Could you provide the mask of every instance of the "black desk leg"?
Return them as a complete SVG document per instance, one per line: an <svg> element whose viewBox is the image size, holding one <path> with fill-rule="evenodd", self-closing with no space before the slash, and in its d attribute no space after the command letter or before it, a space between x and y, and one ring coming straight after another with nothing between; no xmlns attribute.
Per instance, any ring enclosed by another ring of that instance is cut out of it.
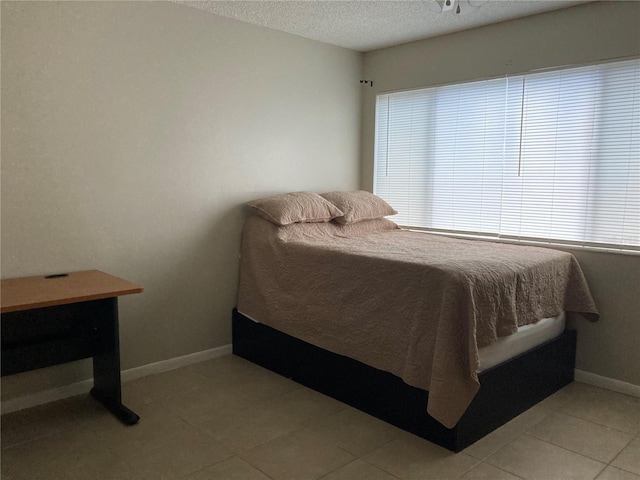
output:
<svg viewBox="0 0 640 480"><path fill-rule="evenodd" d="M122 422L127 425L132 425L138 422L140 417L123 405L121 399L121 383L117 297L95 301L95 313L93 326L95 346L93 360L94 386L89 393L99 401Z"/></svg>

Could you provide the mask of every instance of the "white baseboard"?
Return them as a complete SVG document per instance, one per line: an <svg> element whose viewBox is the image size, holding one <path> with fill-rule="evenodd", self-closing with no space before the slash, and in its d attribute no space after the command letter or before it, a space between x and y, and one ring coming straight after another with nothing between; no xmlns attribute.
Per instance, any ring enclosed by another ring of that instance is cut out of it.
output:
<svg viewBox="0 0 640 480"><path fill-rule="evenodd" d="M164 372L207 360L227 355L232 353L232 344L219 347L183 356L149 364L122 371L121 378L123 382L132 380L149 375ZM0 409L3 414L13 412L77 395L86 394L93 386L93 379L87 379L75 383L20 397L2 402Z"/></svg>
<svg viewBox="0 0 640 480"><path fill-rule="evenodd" d="M577 381L594 386L632 396L640 398L640 385L636 385L607 377L602 376L576 369L574 379Z"/></svg>
<svg viewBox="0 0 640 480"><path fill-rule="evenodd" d="M121 372L122 382L183 367L192 364L227 355L232 353L232 344L219 347L130 369ZM1 402L0 411L4 414L82 394L87 394L93 385L93 379L88 379L76 383ZM575 380L583 383L640 398L640 386L575 369Z"/></svg>
<svg viewBox="0 0 640 480"><path fill-rule="evenodd" d="M229 344L223 346L187 355L166 360L145 365L122 371L121 376L122 381L128 381L153 374L161 373L167 371L179 368L196 363L231 354L233 345Z"/></svg>

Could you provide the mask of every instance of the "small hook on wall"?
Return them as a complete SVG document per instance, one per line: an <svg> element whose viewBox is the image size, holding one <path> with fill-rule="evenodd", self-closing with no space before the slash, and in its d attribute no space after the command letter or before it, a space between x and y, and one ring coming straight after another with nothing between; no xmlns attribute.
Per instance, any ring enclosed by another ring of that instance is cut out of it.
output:
<svg viewBox="0 0 640 480"><path fill-rule="evenodd" d="M360 80L360 83L363 84L369 84L371 88L373 85L373 81L371 80Z"/></svg>

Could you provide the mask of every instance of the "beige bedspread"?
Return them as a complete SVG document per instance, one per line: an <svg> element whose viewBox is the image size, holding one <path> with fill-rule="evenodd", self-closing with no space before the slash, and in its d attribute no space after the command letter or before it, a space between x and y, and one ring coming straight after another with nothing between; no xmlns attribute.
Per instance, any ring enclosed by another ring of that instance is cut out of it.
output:
<svg viewBox="0 0 640 480"><path fill-rule="evenodd" d="M397 375L410 385L429 391L428 413L450 429L457 423L478 390L478 349L515 332L519 326L559 314L562 310L582 312L592 320L598 319L598 313L579 265L572 255L552 249L457 239L399 229L393 222L383 219L366 221L346 226L333 223L307 223L278 227L259 217L252 217L246 222L242 243L238 310L253 319L329 351L351 357L371 366Z"/></svg>

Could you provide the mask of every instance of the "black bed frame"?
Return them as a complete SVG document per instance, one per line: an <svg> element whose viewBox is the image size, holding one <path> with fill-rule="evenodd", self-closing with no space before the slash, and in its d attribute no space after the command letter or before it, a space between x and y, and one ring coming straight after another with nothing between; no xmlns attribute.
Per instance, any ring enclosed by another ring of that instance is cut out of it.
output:
<svg viewBox="0 0 640 480"><path fill-rule="evenodd" d="M455 452L462 450L574 380L576 331L568 330L558 337L479 374L480 390L454 429L448 429L427 414L426 408L428 392L408 385L394 375L371 367L350 358L329 352L262 324L252 321L234 309L233 314L233 353L239 356L352 406L367 413Z"/></svg>

